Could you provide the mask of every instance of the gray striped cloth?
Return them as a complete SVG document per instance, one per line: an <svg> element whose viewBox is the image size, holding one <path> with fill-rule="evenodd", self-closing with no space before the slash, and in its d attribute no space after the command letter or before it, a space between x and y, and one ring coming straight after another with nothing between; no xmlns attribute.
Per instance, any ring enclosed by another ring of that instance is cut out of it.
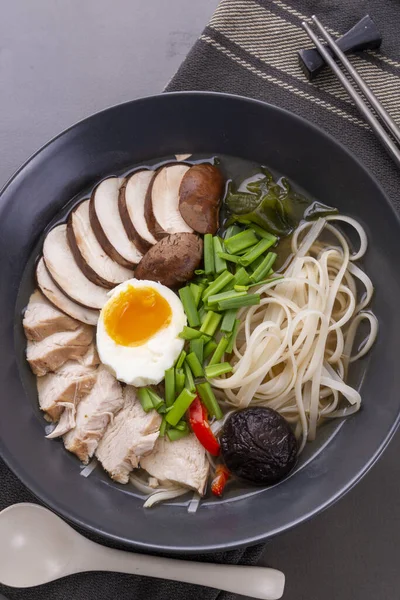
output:
<svg viewBox="0 0 400 600"><path fill-rule="evenodd" d="M168 85L167 91L184 90L208 90L234 93L259 99L281 106L314 122L339 139L362 160L378 179L395 204L400 208L397 191L400 187L400 176L333 76L326 71L312 83L307 81L297 62L297 50L311 46L301 27L301 22L316 13L334 36L341 35L367 13L374 19L385 40L379 53L370 52L352 58L353 63L395 119L400 119L400 48L398 42L398 25L400 21L400 2L392 0L290 0L291 4L278 0L222 0L215 14L176 75ZM210 589L170 582L109 573L91 573L75 576L40 587L27 590L16 590L0 586L0 594L4 593L10 600L114 600L185 600L189 597L198 600L233 600L233 596ZM0 460L0 510L15 502L37 501ZM255 564L261 555L262 546L212 555L190 557L195 560L247 564Z"/></svg>

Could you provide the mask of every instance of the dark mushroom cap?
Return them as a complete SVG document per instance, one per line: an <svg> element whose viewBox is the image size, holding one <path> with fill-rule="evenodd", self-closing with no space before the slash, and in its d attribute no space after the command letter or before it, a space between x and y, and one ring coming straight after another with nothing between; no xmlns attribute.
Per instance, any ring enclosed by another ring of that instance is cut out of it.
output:
<svg viewBox="0 0 400 600"><path fill-rule="evenodd" d="M195 231L202 234L210 233L215 234L219 226L219 210L220 202L222 197L224 184L222 175L218 168L209 164L199 164L191 167L184 175L179 188L179 209L182 216L186 223Z"/></svg>
<svg viewBox="0 0 400 600"><path fill-rule="evenodd" d="M286 420L277 412L269 408L263 407L249 407L230 416L226 422L220 439L222 455L229 470L238 477L252 483L267 485L275 483L287 475L295 465L297 452L297 442L293 432Z"/></svg>

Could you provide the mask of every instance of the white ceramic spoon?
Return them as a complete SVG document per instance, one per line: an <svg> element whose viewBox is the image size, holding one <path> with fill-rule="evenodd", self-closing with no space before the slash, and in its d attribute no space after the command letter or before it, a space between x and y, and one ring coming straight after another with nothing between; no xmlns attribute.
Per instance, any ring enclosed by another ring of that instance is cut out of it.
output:
<svg viewBox="0 0 400 600"><path fill-rule="evenodd" d="M36 504L23 503L10 506L0 513L0 583L10 586L23 588L37 586L71 574L90 571L109 571L163 578L211 587L264 600L277 600L282 597L285 581L284 574L277 570L261 567L209 564L143 555L109 548L95 543L80 535L60 518L49 510Z"/></svg>

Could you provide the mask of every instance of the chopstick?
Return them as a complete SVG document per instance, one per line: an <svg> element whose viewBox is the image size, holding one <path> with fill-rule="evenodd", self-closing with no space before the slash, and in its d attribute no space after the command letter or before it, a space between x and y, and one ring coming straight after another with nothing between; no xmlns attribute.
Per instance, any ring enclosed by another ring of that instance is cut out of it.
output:
<svg viewBox="0 0 400 600"><path fill-rule="evenodd" d="M400 168L400 150L386 131L361 96L356 90L313 31L307 23L303 21L302 26L316 47L318 51L334 73L353 100L356 106L387 151ZM387 127L397 142L400 144L400 130L387 112L365 82L357 72L315 15L312 18L318 29L332 51L337 57L347 72L353 79L361 91L371 104Z"/></svg>

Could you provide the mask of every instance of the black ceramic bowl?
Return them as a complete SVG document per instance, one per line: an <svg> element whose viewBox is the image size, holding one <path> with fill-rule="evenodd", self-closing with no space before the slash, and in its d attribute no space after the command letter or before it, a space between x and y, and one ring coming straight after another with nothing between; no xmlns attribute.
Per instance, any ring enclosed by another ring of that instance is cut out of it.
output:
<svg viewBox="0 0 400 600"><path fill-rule="evenodd" d="M106 110L77 124L50 142L26 163L3 190L0 201L0 337L0 448L3 458L30 490L47 505L69 520L103 536L139 548L152 550L197 552L231 548L264 540L301 522L327 507L352 487L377 459L397 427L400 409L400 369L392 367L400 352L400 272L397 259L400 255L400 223L382 190L362 165L337 142L309 123L279 108L240 97L207 93L177 93L141 99ZM20 315L33 286L32 257L45 229L69 201L110 173L122 173L133 165L158 157L192 152L238 156L265 164L290 178L314 197L360 219L373 244L365 260L365 267L377 287L373 308L380 321L379 339L370 355L362 386L363 406L359 414L321 430L319 441L309 446L297 469L289 478L269 489L245 488L233 491L222 501L205 500L196 514L188 514L185 500L147 510L142 509L143 500L132 489L113 483L97 469L87 480L81 476L79 462L58 443L44 439L44 421L38 410L34 380L24 359L25 346Z"/></svg>

